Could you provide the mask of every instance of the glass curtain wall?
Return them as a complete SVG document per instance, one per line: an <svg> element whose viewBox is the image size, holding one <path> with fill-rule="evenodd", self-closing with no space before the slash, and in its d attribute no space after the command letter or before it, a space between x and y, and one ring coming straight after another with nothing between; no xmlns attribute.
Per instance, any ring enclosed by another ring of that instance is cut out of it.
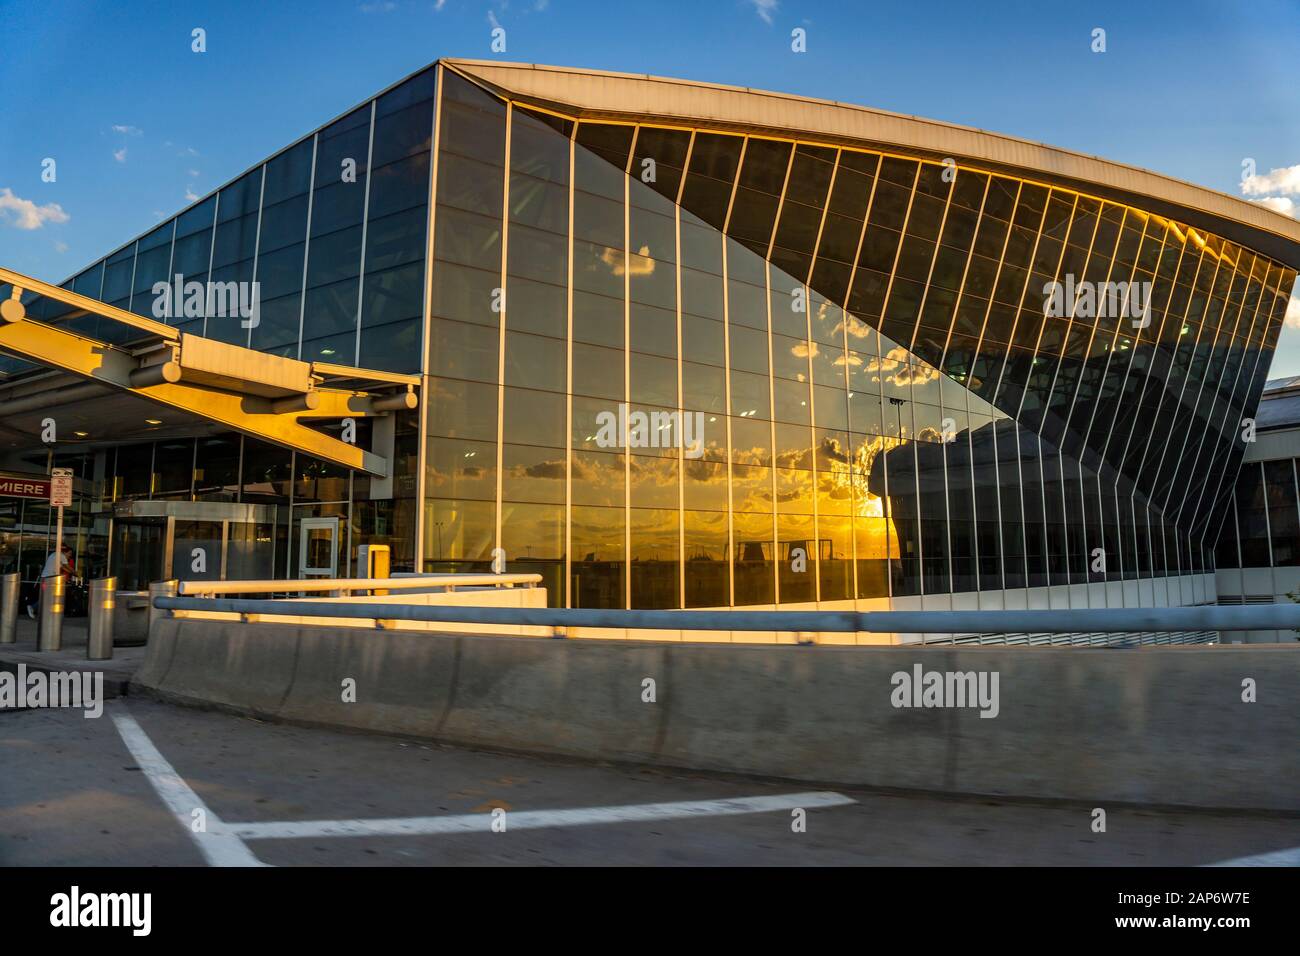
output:
<svg viewBox="0 0 1300 956"><path fill-rule="evenodd" d="M150 318L160 317L153 285L180 277L204 286L203 308L166 315L162 320L185 331L281 355L396 372L420 372L429 186L436 72L432 66L283 151L78 274L62 286ZM63 322L72 330L122 345L134 336L133 329L89 315L64 319L65 307L37 299L31 313L39 321ZM237 315L216 314L222 300L213 283L257 283L260 310L256 322ZM0 358L0 373L14 374L31 368L23 362Z"/></svg>
<svg viewBox="0 0 1300 956"><path fill-rule="evenodd" d="M1295 273L1220 238L1132 207L1041 184L905 157L714 131L570 119L504 101L447 70L441 102L430 329L424 567L486 570L496 555L511 570L539 570L555 604L583 607L695 607L780 605L1129 580L1211 570L1210 514L1239 468L1238 418L1257 398ZM1053 282L1069 290L1064 310L1051 311Z"/></svg>

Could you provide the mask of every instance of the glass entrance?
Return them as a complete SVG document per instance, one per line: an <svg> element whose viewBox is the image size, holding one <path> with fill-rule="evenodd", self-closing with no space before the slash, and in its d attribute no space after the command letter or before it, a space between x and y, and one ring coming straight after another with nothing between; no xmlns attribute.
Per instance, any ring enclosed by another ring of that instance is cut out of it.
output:
<svg viewBox="0 0 1300 956"><path fill-rule="evenodd" d="M300 522L299 559L299 578L313 577L337 578L338 562L339 518L335 517L302 518Z"/></svg>
<svg viewBox="0 0 1300 956"><path fill-rule="evenodd" d="M218 502L182 502L135 500L118 504L114 514L110 573L117 577L120 590L145 591L150 583L171 578L183 581L256 580L274 577L276 546L283 555L283 537L277 534L276 506Z"/></svg>
<svg viewBox="0 0 1300 956"><path fill-rule="evenodd" d="M168 519L160 517L115 521L111 561L112 575L116 577L118 590L145 591L151 582L164 579L163 569L166 561L168 538Z"/></svg>

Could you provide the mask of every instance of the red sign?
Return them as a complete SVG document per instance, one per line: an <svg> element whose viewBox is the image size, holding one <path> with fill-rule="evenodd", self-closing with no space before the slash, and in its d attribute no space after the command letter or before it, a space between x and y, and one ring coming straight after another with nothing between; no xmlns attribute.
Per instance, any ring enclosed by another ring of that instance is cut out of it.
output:
<svg viewBox="0 0 1300 956"><path fill-rule="evenodd" d="M50 481L40 478L30 478L0 475L0 496L48 500L50 495Z"/></svg>

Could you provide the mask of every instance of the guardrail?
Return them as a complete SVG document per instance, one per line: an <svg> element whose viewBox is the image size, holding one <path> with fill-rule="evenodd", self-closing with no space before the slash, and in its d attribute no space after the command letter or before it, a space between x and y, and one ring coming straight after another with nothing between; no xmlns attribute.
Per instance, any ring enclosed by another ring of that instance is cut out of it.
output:
<svg viewBox="0 0 1300 956"><path fill-rule="evenodd" d="M278 616L353 619L377 622L399 620L435 623L463 623L537 626L555 629L558 637L567 628L796 632L810 636L820 632L983 634L1068 634L1091 633L1283 630L1300 629L1300 604L1237 606L1199 606L1168 608L969 611L765 611L630 610L482 607L228 599L185 596L153 598L154 608L170 611L201 611L270 618ZM376 581L356 582L358 589L377 587ZM384 579L385 586L402 579Z"/></svg>
<svg viewBox="0 0 1300 956"><path fill-rule="evenodd" d="M247 594L325 592L355 593L360 591L433 590L441 589L448 592L463 588L482 588L535 587L541 583L542 575L534 573L437 574L404 576L378 579L334 579L314 578L295 580L280 579L245 581L181 581L178 585L178 594L188 596L209 596Z"/></svg>

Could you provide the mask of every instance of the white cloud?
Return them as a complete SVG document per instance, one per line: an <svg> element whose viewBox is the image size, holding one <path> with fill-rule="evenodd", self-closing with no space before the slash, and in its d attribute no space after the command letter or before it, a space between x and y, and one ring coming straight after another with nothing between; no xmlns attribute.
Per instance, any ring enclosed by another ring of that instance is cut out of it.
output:
<svg viewBox="0 0 1300 956"><path fill-rule="evenodd" d="M1262 196L1273 193L1300 195L1300 164L1292 166L1272 169L1267 174L1247 176L1240 185L1243 194L1249 196Z"/></svg>
<svg viewBox="0 0 1300 956"><path fill-rule="evenodd" d="M142 129L129 125L122 125L116 124L111 127L113 132L128 135L142 135Z"/></svg>
<svg viewBox="0 0 1300 956"><path fill-rule="evenodd" d="M188 170L188 175L192 178L198 178L200 175L200 171L193 169Z"/></svg>
<svg viewBox="0 0 1300 956"><path fill-rule="evenodd" d="M754 7L757 14L765 23L770 24L773 22L773 16L778 6L778 0L748 0Z"/></svg>
<svg viewBox="0 0 1300 956"><path fill-rule="evenodd" d="M39 229L46 223L63 223L69 221L70 217L57 203L51 203L41 206L30 200L23 199L13 194L11 188L3 187L0 191L0 222L11 222L17 228L27 230Z"/></svg>
<svg viewBox="0 0 1300 956"><path fill-rule="evenodd" d="M497 29L501 26L493 10L488 10L487 16L489 23L493 29Z"/></svg>
<svg viewBox="0 0 1300 956"><path fill-rule="evenodd" d="M113 151L113 158L119 163L124 163L127 155L127 148L125 147Z"/></svg>
<svg viewBox="0 0 1300 956"><path fill-rule="evenodd" d="M66 253L69 247L67 244L61 241L55 241L53 245L56 251L60 254Z"/></svg>
<svg viewBox="0 0 1300 956"><path fill-rule="evenodd" d="M1300 328L1300 298L1293 297L1289 300L1283 323L1288 327L1295 328Z"/></svg>
<svg viewBox="0 0 1300 956"><path fill-rule="evenodd" d="M435 12L440 12L444 8L446 0L436 0L434 7Z"/></svg>
<svg viewBox="0 0 1300 956"><path fill-rule="evenodd" d="M1285 197L1263 197L1252 201L1284 215L1300 218L1300 208L1292 199Z"/></svg>
<svg viewBox="0 0 1300 956"><path fill-rule="evenodd" d="M396 9L396 4L390 0L377 0L377 2L365 3L361 4L359 8L363 13L385 13L390 12Z"/></svg>
<svg viewBox="0 0 1300 956"><path fill-rule="evenodd" d="M197 201L200 197L194 193L191 185L186 187L184 199L188 202L192 202Z"/></svg>

